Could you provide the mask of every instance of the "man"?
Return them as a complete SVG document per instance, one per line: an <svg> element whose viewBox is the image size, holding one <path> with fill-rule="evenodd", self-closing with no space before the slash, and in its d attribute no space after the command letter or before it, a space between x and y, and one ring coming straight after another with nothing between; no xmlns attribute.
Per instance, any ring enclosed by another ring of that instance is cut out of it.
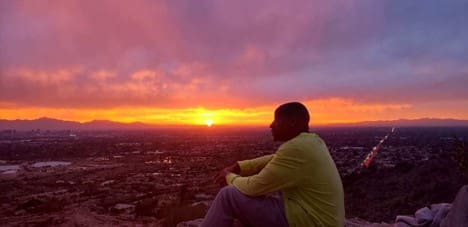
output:
<svg viewBox="0 0 468 227"><path fill-rule="evenodd" d="M270 126L274 140L284 142L274 154L265 156L250 160L240 161L222 170L216 180L217 182L226 181L228 185L220 190L207 213L202 226L215 227L232 226L235 218L246 226L343 226L345 213L342 183L336 167L323 140L316 133L309 133L309 112L303 104L296 102L280 105L275 111L274 120ZM268 196L275 192L280 192L280 197Z"/></svg>

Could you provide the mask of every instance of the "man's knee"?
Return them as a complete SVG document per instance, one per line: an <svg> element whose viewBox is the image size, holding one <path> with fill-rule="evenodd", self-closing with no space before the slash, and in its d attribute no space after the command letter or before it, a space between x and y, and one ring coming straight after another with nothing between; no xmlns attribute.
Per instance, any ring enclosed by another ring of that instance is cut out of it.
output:
<svg viewBox="0 0 468 227"><path fill-rule="evenodd" d="M237 200L234 198L236 198L243 195L237 188L231 185L229 185L220 189L220 190L218 193L218 197L223 200L233 200L231 199Z"/></svg>
<svg viewBox="0 0 468 227"><path fill-rule="evenodd" d="M239 193L239 190L235 187L231 185L227 185L229 186L226 186L220 189L219 194L226 196L226 195L230 195Z"/></svg>

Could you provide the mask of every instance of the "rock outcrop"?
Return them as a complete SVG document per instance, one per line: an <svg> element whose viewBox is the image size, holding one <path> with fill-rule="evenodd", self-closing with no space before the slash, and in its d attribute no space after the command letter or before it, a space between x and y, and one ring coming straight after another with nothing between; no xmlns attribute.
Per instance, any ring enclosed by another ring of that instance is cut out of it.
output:
<svg viewBox="0 0 468 227"><path fill-rule="evenodd" d="M452 207L446 217L442 220L441 227L464 227L468 226L468 185L464 185L459 191L453 203L452 202Z"/></svg>

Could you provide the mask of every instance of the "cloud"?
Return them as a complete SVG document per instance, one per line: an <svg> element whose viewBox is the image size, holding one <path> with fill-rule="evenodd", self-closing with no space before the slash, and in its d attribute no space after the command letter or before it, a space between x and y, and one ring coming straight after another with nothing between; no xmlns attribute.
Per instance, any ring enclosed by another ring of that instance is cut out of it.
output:
<svg viewBox="0 0 468 227"><path fill-rule="evenodd" d="M24 68L7 71L2 78L2 89L0 93L5 102L17 103L24 106L81 108L92 107L139 106L167 107L196 106L198 98L218 106L223 103L223 98L229 98L235 102L235 98L231 98L224 94L225 87L222 81L212 81L202 74L193 78L184 74L192 75L194 67L189 67L190 71L187 71L186 67L182 66L174 70L175 74L168 74L158 69L142 69L129 73L129 77L119 77L118 72L105 70L91 71L73 68L66 68L53 71L35 71Z"/></svg>
<svg viewBox="0 0 468 227"><path fill-rule="evenodd" d="M268 1L243 2L207 1L87 1L4 1L0 3L0 102L24 106L51 108L116 108L122 106L142 106L172 108L189 108L199 106L214 108L245 108L255 106L272 105L284 100L310 100L340 98L370 105L402 105L455 100L468 101L467 83L468 29L465 25L467 17L468 5L466 1L368 1L300 1L296 2Z"/></svg>

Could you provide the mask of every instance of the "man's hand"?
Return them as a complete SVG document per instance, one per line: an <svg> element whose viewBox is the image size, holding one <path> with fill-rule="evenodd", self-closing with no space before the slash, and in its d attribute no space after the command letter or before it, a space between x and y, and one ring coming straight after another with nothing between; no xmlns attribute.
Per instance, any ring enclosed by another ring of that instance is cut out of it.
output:
<svg viewBox="0 0 468 227"><path fill-rule="evenodd" d="M226 181L226 174L227 176L230 172L226 170L229 168L226 168L220 171L220 172L215 178L214 182L219 185L221 186L225 186L227 184Z"/></svg>
<svg viewBox="0 0 468 227"><path fill-rule="evenodd" d="M220 172L215 178L214 182L219 185L224 186L226 185L226 175L227 175L232 172L232 173L239 174L240 172L240 168L238 164L237 165L237 161L236 163L232 165L227 167L220 171Z"/></svg>

